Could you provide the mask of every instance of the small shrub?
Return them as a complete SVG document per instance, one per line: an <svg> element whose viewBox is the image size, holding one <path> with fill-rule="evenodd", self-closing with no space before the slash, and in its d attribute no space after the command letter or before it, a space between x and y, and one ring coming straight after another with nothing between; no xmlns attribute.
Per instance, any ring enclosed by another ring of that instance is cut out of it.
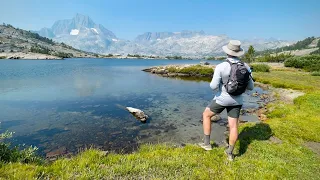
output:
<svg viewBox="0 0 320 180"><path fill-rule="evenodd" d="M315 71L310 74L313 76L320 76L320 71Z"/></svg>
<svg viewBox="0 0 320 180"><path fill-rule="evenodd" d="M0 59L6 59L8 57L4 56L0 56Z"/></svg>
<svg viewBox="0 0 320 180"><path fill-rule="evenodd" d="M252 67L253 72L270 72L270 66L266 64L251 64L251 69Z"/></svg>
<svg viewBox="0 0 320 180"><path fill-rule="evenodd" d="M1 142L5 139L11 138L13 133L7 131L7 132L0 134L0 162L8 163L9 162L17 162L30 163L34 162L39 163L41 162L41 158L37 157L35 153L38 149L37 147L32 147L32 146L24 148L25 149L20 150L18 146L11 147L10 143Z"/></svg>

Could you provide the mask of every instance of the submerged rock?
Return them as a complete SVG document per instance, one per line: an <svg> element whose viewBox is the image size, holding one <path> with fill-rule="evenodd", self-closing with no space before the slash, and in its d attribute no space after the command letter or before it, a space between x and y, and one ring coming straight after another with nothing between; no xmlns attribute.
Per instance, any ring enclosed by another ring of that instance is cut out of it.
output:
<svg viewBox="0 0 320 180"><path fill-rule="evenodd" d="M148 118L148 117L142 110L130 107L126 107L126 108L134 117L143 122L145 122Z"/></svg>
<svg viewBox="0 0 320 180"><path fill-rule="evenodd" d="M215 115L211 117L211 122L216 122L222 119L221 118L219 115Z"/></svg>

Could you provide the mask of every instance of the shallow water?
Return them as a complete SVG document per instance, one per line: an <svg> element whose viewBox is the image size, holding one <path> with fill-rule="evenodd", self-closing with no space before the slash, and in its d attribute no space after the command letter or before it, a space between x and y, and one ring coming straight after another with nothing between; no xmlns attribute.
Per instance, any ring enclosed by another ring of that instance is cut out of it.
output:
<svg viewBox="0 0 320 180"><path fill-rule="evenodd" d="M206 81L193 81L162 77L141 71L143 69L151 66L171 64L195 64L200 62L195 60L151 60L87 59L66 59L68 60L32 61L27 60L15 61L0 61L0 132L7 130L16 132L12 139L13 144L35 145L40 148L40 153L47 153L63 147L68 152L76 152L80 149L92 146L106 150L122 151L127 152L135 149L142 143L170 142L175 143L195 143L200 141L202 137L201 115L203 110L213 97L213 93ZM142 124L123 108L127 106L138 108L146 112L151 118L146 124ZM221 144L225 138L223 134L226 129L224 123L213 123L212 138L217 144ZM245 95L245 101L244 108L258 108L258 98ZM252 121L258 121L256 116L245 116L241 119ZM222 118L226 119L226 113L222 112ZM220 61L210 61L211 65ZM255 91L262 91L258 87Z"/></svg>

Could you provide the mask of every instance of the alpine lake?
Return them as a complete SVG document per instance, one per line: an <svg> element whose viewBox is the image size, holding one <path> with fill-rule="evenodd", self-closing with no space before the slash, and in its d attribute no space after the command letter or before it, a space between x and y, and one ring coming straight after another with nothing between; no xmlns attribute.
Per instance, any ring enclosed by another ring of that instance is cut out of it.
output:
<svg viewBox="0 0 320 180"><path fill-rule="evenodd" d="M64 60L4 60L0 62L0 133L6 131L15 132L10 140L13 145L37 146L39 154L48 158L59 155L74 154L84 149L93 147L106 151L113 151L123 153L131 152L137 150L141 144L150 143L170 143L180 146L187 143L199 143L203 136L201 119L203 110L210 102L214 96L214 92L209 88L209 81L172 78L167 78L141 71L143 69L154 66L172 64L199 64L201 60L166 60L124 59L68 59ZM212 133L211 138L217 145L221 145L225 141L226 121L226 111L221 114L222 120L212 124ZM244 109L257 108L261 99L251 96L254 92L267 93L256 87L253 91L249 91L244 94ZM134 107L142 110L150 117L146 123L142 123L134 118L124 107ZM240 118L247 121L259 121L257 116L253 114L244 114ZM217 64L222 61L208 61L212 64Z"/></svg>

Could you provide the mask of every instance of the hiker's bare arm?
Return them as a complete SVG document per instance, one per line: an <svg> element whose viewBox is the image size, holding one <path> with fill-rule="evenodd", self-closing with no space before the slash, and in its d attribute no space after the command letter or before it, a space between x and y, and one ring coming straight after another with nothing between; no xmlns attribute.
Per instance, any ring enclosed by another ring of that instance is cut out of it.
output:
<svg viewBox="0 0 320 180"><path fill-rule="evenodd" d="M246 89L249 90L253 90L254 88L254 82L251 76L250 79Z"/></svg>
<svg viewBox="0 0 320 180"><path fill-rule="evenodd" d="M251 76L246 89L249 90L253 90L254 88L254 83L251 69L249 65L245 63L245 65L251 74Z"/></svg>
<svg viewBox="0 0 320 180"><path fill-rule="evenodd" d="M220 86L221 80L222 80L221 78L221 74L219 69L221 68L218 68L219 65L215 68L214 73L212 80L210 84L210 87L214 90L218 90Z"/></svg>

